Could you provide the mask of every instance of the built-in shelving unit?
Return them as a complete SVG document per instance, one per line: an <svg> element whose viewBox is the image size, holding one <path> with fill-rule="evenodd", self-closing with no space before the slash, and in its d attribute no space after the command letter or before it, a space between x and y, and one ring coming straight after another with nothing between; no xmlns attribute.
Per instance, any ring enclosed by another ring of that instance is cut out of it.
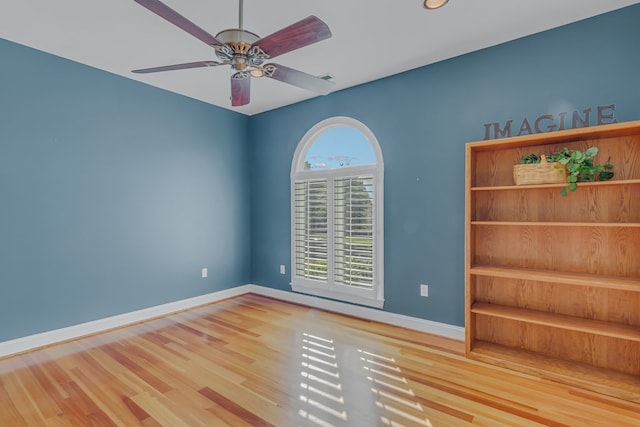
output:
<svg viewBox="0 0 640 427"><path fill-rule="evenodd" d="M468 357L553 379L640 403L640 121L636 121L466 144L466 352ZM577 191L563 198L559 193L564 184L518 185L513 185L512 168L522 156L532 153L547 154L566 148L583 150L592 146L598 146L597 163L613 163L615 175L612 181L579 183Z"/></svg>

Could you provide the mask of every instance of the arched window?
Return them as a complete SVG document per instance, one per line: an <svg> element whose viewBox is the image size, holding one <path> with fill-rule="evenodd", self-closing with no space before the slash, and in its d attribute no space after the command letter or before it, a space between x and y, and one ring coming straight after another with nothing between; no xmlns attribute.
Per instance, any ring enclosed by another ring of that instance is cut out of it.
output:
<svg viewBox="0 0 640 427"><path fill-rule="evenodd" d="M291 226L292 288L296 291L381 308L384 302L383 209L383 187L384 169L381 149L373 133L362 122L346 117L335 117L320 122L308 131L299 143L293 158L291 173Z"/></svg>

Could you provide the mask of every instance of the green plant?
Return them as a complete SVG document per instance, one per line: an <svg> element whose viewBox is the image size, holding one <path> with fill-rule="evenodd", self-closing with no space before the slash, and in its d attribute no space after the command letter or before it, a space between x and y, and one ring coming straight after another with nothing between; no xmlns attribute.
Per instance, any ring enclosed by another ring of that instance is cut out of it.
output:
<svg viewBox="0 0 640 427"><path fill-rule="evenodd" d="M522 157L520 163L523 164L532 164L539 163L541 162L541 158L535 154L529 154L527 155Z"/></svg>
<svg viewBox="0 0 640 427"><path fill-rule="evenodd" d="M578 182L603 181L611 179L614 175L612 170L614 166L608 162L604 165L594 164L593 159L598 153L598 147L591 147L584 151L578 150L570 150L565 147L562 151L545 156L549 162L558 162L566 167L567 171L567 176L566 180L568 185L560 190L562 197L567 196L567 190L574 192L577 188ZM525 164L540 163L540 158L534 154L529 154L521 158L521 163Z"/></svg>

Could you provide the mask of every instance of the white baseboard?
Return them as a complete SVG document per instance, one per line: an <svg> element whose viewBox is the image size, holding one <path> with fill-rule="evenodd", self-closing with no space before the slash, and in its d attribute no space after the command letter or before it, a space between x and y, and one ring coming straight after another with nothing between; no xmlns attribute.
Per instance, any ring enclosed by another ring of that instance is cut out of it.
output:
<svg viewBox="0 0 640 427"><path fill-rule="evenodd" d="M54 330L6 341L0 343L0 358L19 353L86 336L166 315L187 309L248 293L250 286L244 285L238 287L161 305L135 311Z"/></svg>
<svg viewBox="0 0 640 427"><path fill-rule="evenodd" d="M465 338L464 328L452 325L384 311L366 307L354 305L337 301L324 299L304 294L297 293L279 290L257 285L248 285L250 292L312 307L326 310L388 324L463 341Z"/></svg>
<svg viewBox="0 0 640 427"><path fill-rule="evenodd" d="M349 304L315 297L308 295L273 289L262 286L249 284L200 296L161 305L63 328L6 341L0 343L0 358L106 331L184 310L244 294L249 292L299 304L389 324L419 331L452 338L458 340L464 340L464 328L446 324Z"/></svg>

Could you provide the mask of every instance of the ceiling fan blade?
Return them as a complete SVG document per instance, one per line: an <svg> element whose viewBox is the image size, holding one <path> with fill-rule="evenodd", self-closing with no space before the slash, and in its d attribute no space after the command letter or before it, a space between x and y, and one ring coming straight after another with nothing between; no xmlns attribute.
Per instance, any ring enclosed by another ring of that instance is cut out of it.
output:
<svg viewBox="0 0 640 427"><path fill-rule="evenodd" d="M221 65L227 65L223 62L209 61L199 61L195 62L187 63L156 67L143 69L132 70L133 73L139 73L141 74L168 71L187 69L205 67L211 67Z"/></svg>
<svg viewBox="0 0 640 427"><path fill-rule="evenodd" d="M250 85L251 79L249 75L245 75L245 77L240 77L237 73L231 76L231 94L232 106L240 106L244 105L249 104L250 100Z"/></svg>
<svg viewBox="0 0 640 427"><path fill-rule="evenodd" d="M266 64L264 67L264 76L305 89L325 95L331 92L335 87L335 83L282 65L276 64Z"/></svg>
<svg viewBox="0 0 640 427"><path fill-rule="evenodd" d="M225 44L213 36L177 12L158 0L133 0L135 1L149 10L202 41L208 45L213 46L220 46Z"/></svg>
<svg viewBox="0 0 640 427"><path fill-rule="evenodd" d="M297 49L304 47L331 37L331 32L327 24L318 18L312 15L259 40L252 45L257 46L272 58Z"/></svg>

